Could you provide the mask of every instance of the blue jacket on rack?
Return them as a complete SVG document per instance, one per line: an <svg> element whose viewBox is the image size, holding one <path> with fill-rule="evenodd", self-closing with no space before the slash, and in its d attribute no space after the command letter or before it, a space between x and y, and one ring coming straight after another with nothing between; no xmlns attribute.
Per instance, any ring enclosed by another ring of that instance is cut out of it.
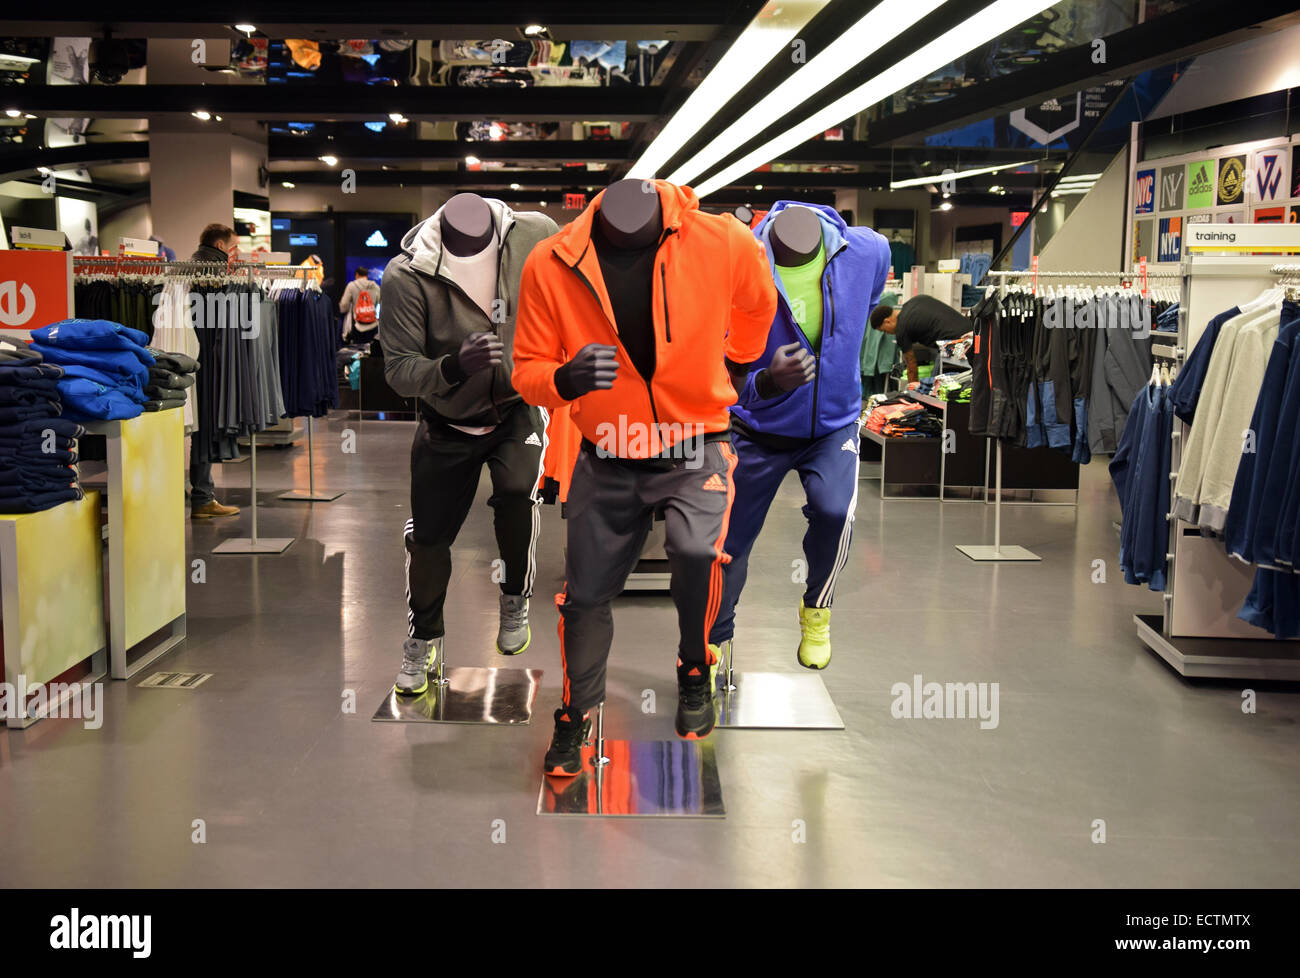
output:
<svg viewBox="0 0 1300 978"><path fill-rule="evenodd" d="M753 365L737 403L731 409L735 419L758 432L779 437L813 440L838 430L857 419L861 412L860 351L871 311L879 302L890 267L889 241L873 229L849 226L832 207L783 200L777 201L753 233L763 244L780 295L763 357ZM769 238L772 221L787 207L806 206L816 212L821 222L826 265L822 276L823 326L819 348L814 350L792 315L789 301L778 273ZM757 372L768 365L777 348L798 341L818 360L815 380L771 399L761 399L754 388Z"/></svg>

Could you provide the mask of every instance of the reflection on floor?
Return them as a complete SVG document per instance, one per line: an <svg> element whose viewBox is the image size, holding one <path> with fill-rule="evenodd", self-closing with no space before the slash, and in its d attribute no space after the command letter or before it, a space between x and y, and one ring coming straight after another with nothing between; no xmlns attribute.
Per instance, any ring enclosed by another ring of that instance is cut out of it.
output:
<svg viewBox="0 0 1300 978"><path fill-rule="evenodd" d="M555 507L545 507L531 649L511 666L546 670L529 726L370 722L398 670L405 627L402 527L409 511L406 459L412 424L350 421L341 414L317 425L317 485L347 494L317 506L276 500L276 493L307 483L305 447L259 452L260 533L297 539L283 556L211 555L221 538L249 534L248 518L194 524L191 555L206 560L206 583L189 585L190 640L157 667L214 674L189 693L111 683L100 730L59 719L0 736L0 837L8 841L0 879L5 885L204 886L241 885L514 885L1293 886L1300 846L1300 692L1259 684L1257 714L1242 714L1240 685L1183 681L1136 640L1133 613L1159 610L1159 596L1122 583L1112 522L1118 515L1101 465L1087 469L1080 507L1007 508L1003 536L1040 554L1040 564L975 564L952 547L992 539L992 510L974 502L880 502L875 483L862 482L855 539L833 611L834 662L822 676L847 729L840 731L718 730L713 736L728 816L723 820L622 820L538 818L540 767L562 678L551 596L561 587L563 524ZM673 740L675 619L667 596L619 601L606 724L610 739ZM784 486L756 548L738 621L737 666L747 670L795 672L802 501L794 478ZM496 557L485 483L459 543L447 612L449 665L503 666L493 649L497 609L491 562ZM977 719L895 719L914 683L998 683L996 727ZM219 470L221 498L246 506L248 465ZM344 429L356 431L356 454L342 453ZM1096 559L1106 561L1107 582L1092 583ZM196 819L206 826L206 844L191 842Z"/></svg>

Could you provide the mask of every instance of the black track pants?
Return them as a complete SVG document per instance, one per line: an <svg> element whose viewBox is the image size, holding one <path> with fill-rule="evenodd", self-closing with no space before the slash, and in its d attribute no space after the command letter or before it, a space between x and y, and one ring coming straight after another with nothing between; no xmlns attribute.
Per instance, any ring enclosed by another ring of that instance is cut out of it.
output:
<svg viewBox="0 0 1300 978"><path fill-rule="evenodd" d="M705 444L700 465L690 468L685 460L666 470L650 470L599 457L585 445L576 464L568 495L566 591L556 598L560 613L559 632L564 675L564 705L584 712L604 700L607 662L613 637L612 604L636 564L657 510L665 514L666 548L672 577L671 592L677 611L679 630L678 656L685 663L706 663L708 637L723 597L724 544L734 491L732 477L737 459L729 443L720 441Z"/></svg>
<svg viewBox="0 0 1300 978"><path fill-rule="evenodd" d="M503 593L530 596L536 576L536 546L540 525L538 485L543 465L547 422L545 410L518 403L495 430L483 436L468 435L436 421L420 420L411 451L411 516L405 527L409 635L426 640L444 635L443 609L451 573L451 547L467 516L476 494L483 464L488 466L493 488L489 503L492 507L499 552L504 564Z"/></svg>

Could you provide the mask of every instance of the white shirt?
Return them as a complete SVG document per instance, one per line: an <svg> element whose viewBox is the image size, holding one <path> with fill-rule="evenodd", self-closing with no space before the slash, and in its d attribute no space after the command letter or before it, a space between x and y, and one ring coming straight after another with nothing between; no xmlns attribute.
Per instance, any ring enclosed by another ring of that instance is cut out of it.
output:
<svg viewBox="0 0 1300 978"><path fill-rule="evenodd" d="M476 254L468 256L459 256L444 248L440 271L459 286L479 307L491 321L493 304L497 297L498 261L497 237L494 230L493 238L483 250ZM496 426L472 427L451 424L451 427L471 435L484 435L494 430Z"/></svg>

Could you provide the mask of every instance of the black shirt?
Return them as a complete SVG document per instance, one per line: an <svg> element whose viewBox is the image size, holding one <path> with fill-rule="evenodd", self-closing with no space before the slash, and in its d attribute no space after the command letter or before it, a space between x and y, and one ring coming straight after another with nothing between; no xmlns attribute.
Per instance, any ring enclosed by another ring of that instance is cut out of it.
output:
<svg viewBox="0 0 1300 978"><path fill-rule="evenodd" d="M957 339L971 331L973 326L971 320L956 310L932 296L918 295L905 302L899 312L895 335L899 351L905 353L915 346L934 347L938 341Z"/></svg>
<svg viewBox="0 0 1300 978"><path fill-rule="evenodd" d="M604 234L598 216L592 226L592 238L614 314L616 329L633 365L644 379L649 380L653 376L656 363L655 337L652 314L652 293L657 242L641 249L629 250L620 248L610 242Z"/></svg>

